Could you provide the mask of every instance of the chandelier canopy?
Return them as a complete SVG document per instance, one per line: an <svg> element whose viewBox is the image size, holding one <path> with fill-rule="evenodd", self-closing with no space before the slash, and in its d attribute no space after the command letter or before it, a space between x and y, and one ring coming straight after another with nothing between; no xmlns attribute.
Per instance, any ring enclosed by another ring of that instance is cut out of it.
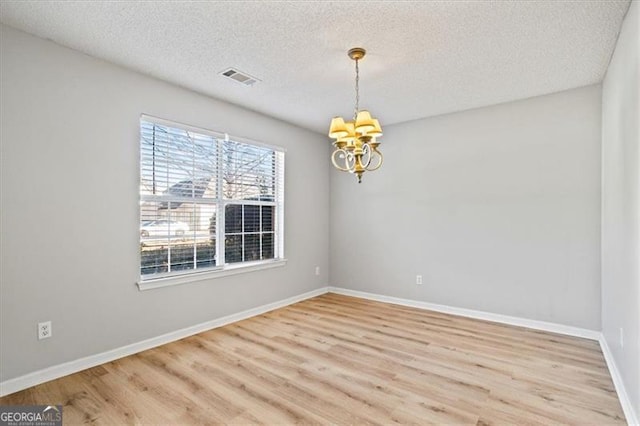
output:
<svg viewBox="0 0 640 426"><path fill-rule="evenodd" d="M382 136L382 129L377 119L372 118L369 111L359 109L359 62L366 54L365 49L356 47L349 50L348 55L355 63L355 104L353 121L346 121L341 117L334 117L330 123L329 137L336 139L333 143L335 149L331 157L333 165L339 170L355 174L360 184L363 172L377 170L383 164L383 155L378 149L380 143L377 139Z"/></svg>

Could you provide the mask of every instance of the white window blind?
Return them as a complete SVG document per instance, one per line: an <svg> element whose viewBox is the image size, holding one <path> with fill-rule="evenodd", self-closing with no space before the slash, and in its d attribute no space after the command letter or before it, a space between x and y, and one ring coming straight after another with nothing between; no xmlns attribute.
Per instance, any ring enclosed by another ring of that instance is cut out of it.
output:
<svg viewBox="0 0 640 426"><path fill-rule="evenodd" d="M209 269L224 269L224 265L264 261L283 258L284 152L278 149L229 137L223 134L143 116L140 122L140 273L143 280L173 275L187 274Z"/></svg>

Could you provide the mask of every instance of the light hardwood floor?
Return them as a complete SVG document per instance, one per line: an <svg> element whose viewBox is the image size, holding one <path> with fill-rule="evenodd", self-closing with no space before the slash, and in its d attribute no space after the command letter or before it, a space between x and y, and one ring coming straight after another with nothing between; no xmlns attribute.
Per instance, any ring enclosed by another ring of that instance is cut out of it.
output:
<svg viewBox="0 0 640 426"><path fill-rule="evenodd" d="M333 294L326 294L300 303L134 355L4 397L0 404L62 404L65 424L93 423L98 424L345 424L545 424L626 424L598 342Z"/></svg>

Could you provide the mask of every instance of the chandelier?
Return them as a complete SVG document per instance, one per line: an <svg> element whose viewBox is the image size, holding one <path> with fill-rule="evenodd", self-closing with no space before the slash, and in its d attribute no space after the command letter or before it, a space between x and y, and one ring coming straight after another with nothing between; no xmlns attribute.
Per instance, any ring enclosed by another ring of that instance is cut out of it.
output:
<svg viewBox="0 0 640 426"><path fill-rule="evenodd" d="M365 56L366 52L364 48L353 48L348 51L348 56L355 61L355 104L353 120L347 122L341 117L334 117L331 121L329 137L336 139L333 143L335 149L331 157L334 167L341 171L355 173L360 184L363 172L377 170L383 163L383 155L378 149L380 142L376 141L382 134L382 129L377 119L373 119L369 111L365 110L359 110L359 61Z"/></svg>

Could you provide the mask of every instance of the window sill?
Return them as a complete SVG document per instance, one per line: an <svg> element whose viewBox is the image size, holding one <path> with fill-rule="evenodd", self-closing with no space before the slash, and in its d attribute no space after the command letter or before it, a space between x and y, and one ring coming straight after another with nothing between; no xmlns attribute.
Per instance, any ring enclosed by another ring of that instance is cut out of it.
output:
<svg viewBox="0 0 640 426"><path fill-rule="evenodd" d="M249 264L233 265L228 265L223 268L202 272L190 273L182 275L163 277L136 282L139 290L142 291L200 281L256 271L281 267L286 265L288 259L279 259L275 260L255 262Z"/></svg>

